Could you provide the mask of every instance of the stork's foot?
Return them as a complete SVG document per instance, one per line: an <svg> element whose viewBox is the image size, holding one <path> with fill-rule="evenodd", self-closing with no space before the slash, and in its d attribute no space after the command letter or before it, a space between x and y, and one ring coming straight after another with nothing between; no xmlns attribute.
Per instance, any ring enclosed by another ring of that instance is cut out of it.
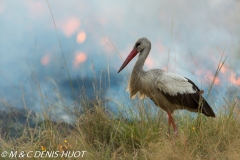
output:
<svg viewBox="0 0 240 160"><path fill-rule="evenodd" d="M174 134L177 135L178 135L178 130L177 127L175 131L174 129Z"/></svg>
<svg viewBox="0 0 240 160"><path fill-rule="evenodd" d="M168 132L166 132L166 134L169 138L173 139L171 138L177 138L178 136L178 130L174 131L174 135L173 133L172 135L169 128Z"/></svg>
<svg viewBox="0 0 240 160"><path fill-rule="evenodd" d="M174 135L178 135L178 128L175 128L174 131ZM170 127L169 125L167 134L170 135L171 134L170 131Z"/></svg>

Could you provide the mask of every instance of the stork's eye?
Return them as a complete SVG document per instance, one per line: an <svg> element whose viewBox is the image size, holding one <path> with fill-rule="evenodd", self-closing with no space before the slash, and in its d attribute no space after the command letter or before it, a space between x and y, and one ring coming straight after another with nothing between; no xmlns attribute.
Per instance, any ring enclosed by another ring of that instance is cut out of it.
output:
<svg viewBox="0 0 240 160"><path fill-rule="evenodd" d="M140 44L140 42L139 42L137 43L136 44L136 49Z"/></svg>

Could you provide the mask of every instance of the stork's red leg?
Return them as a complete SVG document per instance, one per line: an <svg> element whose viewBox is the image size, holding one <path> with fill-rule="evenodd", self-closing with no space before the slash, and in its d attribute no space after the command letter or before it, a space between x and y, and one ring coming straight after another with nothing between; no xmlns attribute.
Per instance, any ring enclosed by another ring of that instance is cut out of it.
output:
<svg viewBox="0 0 240 160"><path fill-rule="evenodd" d="M170 132L171 124L172 124L170 120L171 113L168 113L168 133L170 136Z"/></svg>
<svg viewBox="0 0 240 160"><path fill-rule="evenodd" d="M178 129L171 114L172 113L168 112L168 130L170 134L170 125L172 124L174 130L174 134L177 135L178 133Z"/></svg>

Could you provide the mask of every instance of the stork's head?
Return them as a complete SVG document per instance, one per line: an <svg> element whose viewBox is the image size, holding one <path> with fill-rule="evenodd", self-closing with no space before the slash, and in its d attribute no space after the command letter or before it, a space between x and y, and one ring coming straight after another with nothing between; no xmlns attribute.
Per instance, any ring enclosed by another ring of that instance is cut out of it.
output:
<svg viewBox="0 0 240 160"><path fill-rule="evenodd" d="M125 68L130 61L140 52L141 52L145 49L149 49L150 51L151 47L151 43L147 38L143 37L141 38L139 38L135 44L132 51L130 53L120 68L118 72L118 73Z"/></svg>

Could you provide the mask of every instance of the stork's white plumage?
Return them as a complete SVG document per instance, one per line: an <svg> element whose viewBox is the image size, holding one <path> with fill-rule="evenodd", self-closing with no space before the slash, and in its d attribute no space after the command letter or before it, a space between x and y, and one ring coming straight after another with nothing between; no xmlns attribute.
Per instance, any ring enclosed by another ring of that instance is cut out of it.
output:
<svg viewBox="0 0 240 160"><path fill-rule="evenodd" d="M124 62L118 72L118 73L139 53L138 59L135 64L129 81L127 90L128 90L130 94L130 98L134 98L134 97L139 91L141 98L148 97L155 103L155 105L160 107L168 113L168 127L170 133L170 125L172 125L174 129L174 133L177 134L178 130L176 125L172 117L172 113L177 109L185 109L190 111L203 113L205 116L215 117L215 114L212 109L207 102L202 96L203 91L198 88L191 80L180 75L159 69L154 69L147 71L143 71L143 66L148 55L151 49L151 42L146 38L139 38L135 44L133 49Z"/></svg>

